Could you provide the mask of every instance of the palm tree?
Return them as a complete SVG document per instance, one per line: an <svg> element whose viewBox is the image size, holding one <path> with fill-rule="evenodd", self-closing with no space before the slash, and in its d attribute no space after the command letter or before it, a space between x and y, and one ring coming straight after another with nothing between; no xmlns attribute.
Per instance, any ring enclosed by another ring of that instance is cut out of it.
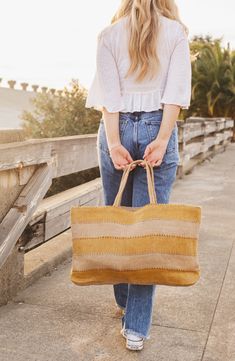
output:
<svg viewBox="0 0 235 361"><path fill-rule="evenodd" d="M192 63L192 99L191 106L187 114L188 115L204 116L219 116L234 117L235 105L235 55L228 49L223 49L221 46L221 39L215 39L213 42L209 36L204 39L198 38L197 37L191 45L191 51L198 51L199 55L196 60Z"/></svg>

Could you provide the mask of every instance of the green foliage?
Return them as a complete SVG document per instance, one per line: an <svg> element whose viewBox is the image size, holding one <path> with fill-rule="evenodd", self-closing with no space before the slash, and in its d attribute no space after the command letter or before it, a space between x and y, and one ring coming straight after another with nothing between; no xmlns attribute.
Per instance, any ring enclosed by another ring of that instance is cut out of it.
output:
<svg viewBox="0 0 235 361"><path fill-rule="evenodd" d="M190 108L180 113L180 118L184 119L190 116L215 117L228 117L235 118L235 52L221 47L221 38L214 39L210 36L195 36L190 43L190 48L193 60L192 61L192 96ZM23 122L23 128L28 138L37 138L60 137L74 135L93 133L97 133L101 113L91 108L85 108L85 104L87 95L87 90L80 85L78 81L72 80L70 89L65 88L62 94L55 96L51 94L37 94L33 101L34 107L34 112L25 111L22 116ZM67 189L99 176L98 167L94 169L53 180L53 185L48 192L48 195Z"/></svg>
<svg viewBox="0 0 235 361"><path fill-rule="evenodd" d="M36 97L32 100L34 107L34 112L24 111L22 115L23 122L22 126L28 137L33 138L39 138L58 137L92 133L96 133L101 115L101 113L91 108L85 108L85 103L87 95L86 89L81 86L78 81L72 80L71 85L71 89L65 88L62 94L57 96L47 93L38 93Z"/></svg>
<svg viewBox="0 0 235 361"><path fill-rule="evenodd" d="M36 97L32 100L34 105L34 110L32 113L27 111L23 112L22 116L23 122L23 128L27 138L47 138L69 136L83 134L92 134L97 133L101 112L89 108L85 108L85 103L87 95L87 91L76 80L72 80L70 90L65 88L62 94L57 96L50 94L38 93ZM50 188L44 198L87 182L100 176L99 169L97 166L96 168L90 169L54 179Z"/></svg>
<svg viewBox="0 0 235 361"><path fill-rule="evenodd" d="M218 116L235 118L235 51L222 48L221 43L222 38L217 38L213 39L210 35L204 36L194 36L190 44L191 54L196 56L192 63L192 95L190 108L187 110L182 110L180 114L181 119L191 116L217 117ZM65 89L63 94L57 97L47 94L39 94L34 100L35 111L32 113L28 112L24 112L23 117L24 122L23 127L29 137L35 138L48 137L93 133L97 132L101 113L91 108L85 108L85 103L87 94L87 90L81 86L77 81L73 80L71 90Z"/></svg>
<svg viewBox="0 0 235 361"><path fill-rule="evenodd" d="M200 37L195 37L191 44L191 52L194 53L199 52L199 56L197 58L192 64L192 97L190 109L187 111L186 116L223 117L235 118L235 53L227 49L223 49L221 46L221 39L217 39L213 40L209 37L204 38Z"/></svg>

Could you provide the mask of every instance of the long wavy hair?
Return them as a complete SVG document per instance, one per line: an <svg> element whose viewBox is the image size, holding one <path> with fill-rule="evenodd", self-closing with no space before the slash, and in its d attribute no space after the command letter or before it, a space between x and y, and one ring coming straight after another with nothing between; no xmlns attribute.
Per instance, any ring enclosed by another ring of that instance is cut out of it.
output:
<svg viewBox="0 0 235 361"><path fill-rule="evenodd" d="M127 16L129 17L129 27L130 31L129 46L129 55L131 60L131 64L127 73L126 77L136 72L137 72L136 82L140 82L148 76L152 79L158 73L160 66L159 59L157 53L157 49L158 31L160 23L159 18L159 14L171 19L179 21L183 26L188 35L188 29L182 22L179 15L178 8L174 0L122 0L119 8L111 20L111 25L120 19Z"/></svg>

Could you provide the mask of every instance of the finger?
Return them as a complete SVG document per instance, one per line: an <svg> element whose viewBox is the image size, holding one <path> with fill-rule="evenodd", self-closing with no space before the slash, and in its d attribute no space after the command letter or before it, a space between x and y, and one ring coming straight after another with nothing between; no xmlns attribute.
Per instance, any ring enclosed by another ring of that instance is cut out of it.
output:
<svg viewBox="0 0 235 361"><path fill-rule="evenodd" d="M153 157L154 156L149 156L148 159L145 159L151 164L149 165L153 166L160 160Z"/></svg>
<svg viewBox="0 0 235 361"><path fill-rule="evenodd" d="M132 169L136 168L136 164L134 164L131 166L131 170L134 170Z"/></svg>
<svg viewBox="0 0 235 361"><path fill-rule="evenodd" d="M133 160L129 152L128 151L126 158L128 161L128 162L132 162Z"/></svg>
<svg viewBox="0 0 235 361"><path fill-rule="evenodd" d="M125 163L121 165L120 165L123 170L129 165L129 163Z"/></svg>
<svg viewBox="0 0 235 361"><path fill-rule="evenodd" d="M144 153L143 158L144 158L150 154L151 150L149 146L147 146Z"/></svg>
<svg viewBox="0 0 235 361"><path fill-rule="evenodd" d="M156 167L161 165L162 161L163 160L159 160L153 164L153 166L157 166Z"/></svg>
<svg viewBox="0 0 235 361"><path fill-rule="evenodd" d="M130 167L130 170L134 170L132 169L136 168L136 164L132 164Z"/></svg>
<svg viewBox="0 0 235 361"><path fill-rule="evenodd" d="M150 162L151 160L151 156L149 155L144 158L145 161ZM146 165L144 164L146 163L142 162L143 165Z"/></svg>
<svg viewBox="0 0 235 361"><path fill-rule="evenodd" d="M122 170L123 169L121 165L116 163L113 163L115 168L115 169L120 170Z"/></svg>
<svg viewBox="0 0 235 361"><path fill-rule="evenodd" d="M153 167L155 164L156 162L157 161L151 158L149 158L146 160L148 163L149 164Z"/></svg>
<svg viewBox="0 0 235 361"><path fill-rule="evenodd" d="M143 158L142 156L143 160L148 154L147 153L147 148L146 148L143 154Z"/></svg>
<svg viewBox="0 0 235 361"><path fill-rule="evenodd" d="M130 170L133 170L136 166L137 165L133 164L130 166ZM130 164L130 163L129 162L129 164Z"/></svg>
<svg viewBox="0 0 235 361"><path fill-rule="evenodd" d="M129 152L127 152L126 158L128 162L127 164L132 163L133 162L133 158L131 156ZM135 164L131 166L130 170L134 169L136 166Z"/></svg>

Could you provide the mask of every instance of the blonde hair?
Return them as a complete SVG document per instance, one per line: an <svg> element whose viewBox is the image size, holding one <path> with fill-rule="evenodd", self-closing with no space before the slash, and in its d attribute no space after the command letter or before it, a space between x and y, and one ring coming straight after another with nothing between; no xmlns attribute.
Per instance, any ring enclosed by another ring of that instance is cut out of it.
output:
<svg viewBox="0 0 235 361"><path fill-rule="evenodd" d="M188 35L188 29L181 21L179 15L177 6L174 0L122 0L120 7L113 17L111 22L112 24L116 22L120 19L127 16L129 17L129 27L130 31L129 46L129 53L131 61L131 64L125 77L127 77L137 71L138 73L136 81L140 82L149 75L151 79L156 75L160 67L160 64L157 52L158 29L160 24L159 19L159 14L171 19L179 21L183 26Z"/></svg>

